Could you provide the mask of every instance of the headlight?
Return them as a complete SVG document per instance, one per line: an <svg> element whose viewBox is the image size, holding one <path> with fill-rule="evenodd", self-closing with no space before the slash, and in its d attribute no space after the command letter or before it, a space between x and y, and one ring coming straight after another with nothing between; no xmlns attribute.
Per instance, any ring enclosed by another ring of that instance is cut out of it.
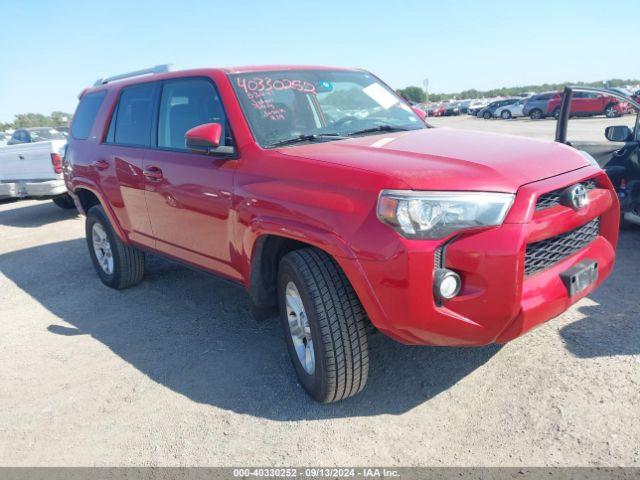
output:
<svg viewBox="0 0 640 480"><path fill-rule="evenodd" d="M599 169L602 169L596 160L587 152L586 151L578 150L579 153L586 159L589 164Z"/></svg>
<svg viewBox="0 0 640 480"><path fill-rule="evenodd" d="M462 230L501 225L514 199L514 195L502 193L482 192L446 192L434 191L430 192L389 190L383 190L380 195L378 204L377 213L379 219L393 228L407 238L428 239L440 239Z"/></svg>

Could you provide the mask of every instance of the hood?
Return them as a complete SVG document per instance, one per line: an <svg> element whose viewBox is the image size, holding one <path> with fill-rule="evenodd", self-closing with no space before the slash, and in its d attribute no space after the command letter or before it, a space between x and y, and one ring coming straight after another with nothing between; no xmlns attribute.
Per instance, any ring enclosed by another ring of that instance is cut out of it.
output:
<svg viewBox="0 0 640 480"><path fill-rule="evenodd" d="M588 166L587 160L573 148L551 141L543 141L516 136L443 128L430 128L413 131L366 136L345 140L309 144L279 149L279 153L343 165L393 176L407 184L411 189L456 190L471 190L515 193L520 186Z"/></svg>

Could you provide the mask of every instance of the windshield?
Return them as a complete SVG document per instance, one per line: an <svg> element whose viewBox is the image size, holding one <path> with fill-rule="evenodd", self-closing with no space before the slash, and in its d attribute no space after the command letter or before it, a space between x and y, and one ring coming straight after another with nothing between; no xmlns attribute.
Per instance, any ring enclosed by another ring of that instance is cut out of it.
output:
<svg viewBox="0 0 640 480"><path fill-rule="evenodd" d="M308 142L316 139L333 140L356 134L373 134L382 130L409 130L426 128L425 124L399 96L369 73L357 71L307 70L287 70L285 71L261 72L231 75L231 81L246 119L258 144L264 147L274 146L295 138L308 137Z"/></svg>
<svg viewBox="0 0 640 480"><path fill-rule="evenodd" d="M33 129L29 130L30 135L33 142L45 141L52 140L65 139L64 134L55 129L43 128Z"/></svg>

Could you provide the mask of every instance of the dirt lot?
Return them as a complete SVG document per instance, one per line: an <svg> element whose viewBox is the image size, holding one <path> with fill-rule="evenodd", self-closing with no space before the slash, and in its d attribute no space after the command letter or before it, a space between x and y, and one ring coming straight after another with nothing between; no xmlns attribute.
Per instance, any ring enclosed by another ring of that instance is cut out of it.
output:
<svg viewBox="0 0 640 480"><path fill-rule="evenodd" d="M362 395L333 406L314 404L296 384L277 322L256 323L251 317L244 291L221 281L156 258L148 258L148 275L142 285L119 293L102 286L94 272L85 246L83 219L48 202L24 201L0 205L0 465L490 465L640 465L640 310L638 276L640 269L640 230L622 233L615 272L600 290L558 318L508 345L471 349L405 347L378 335L371 340L371 378ZM554 122L485 122L464 117L434 121L455 126L502 129L537 135L554 127Z"/></svg>

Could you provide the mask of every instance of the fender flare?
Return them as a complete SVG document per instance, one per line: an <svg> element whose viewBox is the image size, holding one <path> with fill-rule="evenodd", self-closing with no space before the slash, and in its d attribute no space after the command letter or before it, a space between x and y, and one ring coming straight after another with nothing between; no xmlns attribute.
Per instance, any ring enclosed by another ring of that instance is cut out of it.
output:
<svg viewBox="0 0 640 480"><path fill-rule="evenodd" d="M79 180L75 178L69 191L69 192L77 206L82 207L78 198L77 193L80 190L86 190L95 195L106 214L110 222L112 227L120 239L125 243L129 243L128 238L125 232L121 227L109 203L105 201L105 197L98 185L91 181L86 179ZM86 215L83 207L80 211Z"/></svg>
<svg viewBox="0 0 640 480"><path fill-rule="evenodd" d="M242 241L242 254L245 258L243 275L245 286L255 305L261 306L272 303L272 285L264 282L263 274L268 266L262 261L266 238L275 237L302 243L326 252L340 263L339 259L355 259L355 255L347 242L334 232L322 229L305 223L292 220L283 221L274 217L256 217L250 223L244 234Z"/></svg>
<svg viewBox="0 0 640 480"><path fill-rule="evenodd" d="M313 226L305 223L292 220L283 221L276 217L256 217L251 221L243 239L243 248L249 258L253 257L253 249L258 238L267 235L273 235L287 238L309 244L326 252L335 257L357 258L351 248L346 241L335 232Z"/></svg>

